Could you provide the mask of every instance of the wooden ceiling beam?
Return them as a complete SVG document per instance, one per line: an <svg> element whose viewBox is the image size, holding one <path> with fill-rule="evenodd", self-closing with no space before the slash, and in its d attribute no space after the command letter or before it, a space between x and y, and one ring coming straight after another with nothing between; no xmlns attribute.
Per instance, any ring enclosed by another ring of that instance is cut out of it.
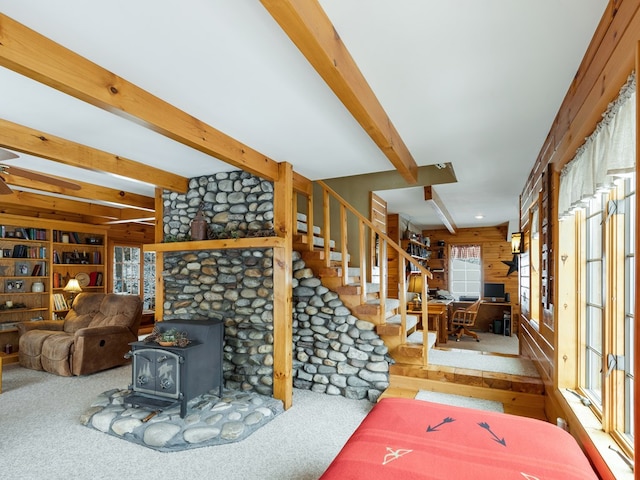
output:
<svg viewBox="0 0 640 480"><path fill-rule="evenodd" d="M273 160L146 91L5 15L0 13L0 65L105 110L138 123L152 130L243 170L272 181L278 179L278 164Z"/></svg>
<svg viewBox="0 0 640 480"><path fill-rule="evenodd" d="M86 221L84 216L78 214L66 212L55 211L50 208L36 208L28 205L10 204L4 204L0 202L0 213L5 214L24 216L42 219L80 223L91 223L93 222Z"/></svg>
<svg viewBox="0 0 640 480"><path fill-rule="evenodd" d="M5 182L11 186L26 188L78 198L83 198L89 200L102 201L125 205L134 208L153 211L155 207L155 199L142 195L118 190L78 181L75 179L63 179L74 183L80 186L80 190L74 190L62 188L52 184L44 183L13 175L9 175Z"/></svg>
<svg viewBox="0 0 640 480"><path fill-rule="evenodd" d="M154 167L64 139L17 124L4 119L0 119L0 146L75 167L95 171L111 173L182 193L187 192L189 179Z"/></svg>
<svg viewBox="0 0 640 480"><path fill-rule="evenodd" d="M83 202L22 191L15 191L11 194L0 196L0 205L27 205L31 208L39 210L57 212L65 212L80 215L91 215L115 220L120 219L121 213L123 209L119 208L101 205L93 203ZM137 210L138 216L141 210Z"/></svg>
<svg viewBox="0 0 640 480"><path fill-rule="evenodd" d="M259 0L337 96L402 176L410 184L417 184L417 164L369 85L337 33L334 27L317 0Z"/></svg>
<svg viewBox="0 0 640 480"><path fill-rule="evenodd" d="M456 234L457 227L453 219L441 199L432 186L424 186L424 199L433 207L436 214L439 217L443 224L451 234Z"/></svg>

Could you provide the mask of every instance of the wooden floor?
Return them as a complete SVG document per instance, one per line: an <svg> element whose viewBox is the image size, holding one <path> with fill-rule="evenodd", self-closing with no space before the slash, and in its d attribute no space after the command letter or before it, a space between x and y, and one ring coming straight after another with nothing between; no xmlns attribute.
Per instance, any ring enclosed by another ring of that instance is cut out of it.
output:
<svg viewBox="0 0 640 480"><path fill-rule="evenodd" d="M544 412L544 385L539 378L519 376L464 368L437 366L432 365L427 367L397 363L390 366L390 386L379 398L391 397L414 398L419 390L425 390L458 395L501 402L506 413L548 421Z"/></svg>

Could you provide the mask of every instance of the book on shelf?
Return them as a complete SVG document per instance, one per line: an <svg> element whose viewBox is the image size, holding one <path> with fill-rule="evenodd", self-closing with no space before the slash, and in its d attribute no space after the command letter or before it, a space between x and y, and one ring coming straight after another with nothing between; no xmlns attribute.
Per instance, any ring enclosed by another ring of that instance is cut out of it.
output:
<svg viewBox="0 0 640 480"><path fill-rule="evenodd" d="M88 286L102 286L103 276L102 272L94 271L89 273L90 280Z"/></svg>
<svg viewBox="0 0 640 480"><path fill-rule="evenodd" d="M68 310L69 308L66 300L63 294L59 293L54 293L53 296L54 306L55 310Z"/></svg>
<svg viewBox="0 0 640 480"><path fill-rule="evenodd" d="M27 254L28 250L27 246L22 244L18 244L14 245L13 250L12 257L15 258L27 258Z"/></svg>
<svg viewBox="0 0 640 480"><path fill-rule="evenodd" d="M52 276L53 284L53 288L62 288L64 287L63 283L62 274L58 272L54 272Z"/></svg>

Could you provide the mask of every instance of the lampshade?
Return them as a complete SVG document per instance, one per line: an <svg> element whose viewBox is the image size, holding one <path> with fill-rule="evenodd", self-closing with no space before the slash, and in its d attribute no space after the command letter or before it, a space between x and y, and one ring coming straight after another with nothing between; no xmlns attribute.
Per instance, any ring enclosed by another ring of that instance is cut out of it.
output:
<svg viewBox="0 0 640 480"><path fill-rule="evenodd" d="M79 284L77 279L73 278L71 279L70 279L66 285L63 289L63 290L68 292L77 293L82 292L82 289Z"/></svg>
<svg viewBox="0 0 640 480"><path fill-rule="evenodd" d="M515 232L511 234L511 242L512 254L518 254L522 253L522 232Z"/></svg>
<svg viewBox="0 0 640 480"><path fill-rule="evenodd" d="M422 303L421 297L423 290L423 275L419 272L414 272L409 275L407 291L416 294L414 300L418 305Z"/></svg>
<svg viewBox="0 0 640 480"><path fill-rule="evenodd" d="M422 294L423 288L423 278L422 274L418 273L413 273L409 275L408 286L408 291L413 293Z"/></svg>

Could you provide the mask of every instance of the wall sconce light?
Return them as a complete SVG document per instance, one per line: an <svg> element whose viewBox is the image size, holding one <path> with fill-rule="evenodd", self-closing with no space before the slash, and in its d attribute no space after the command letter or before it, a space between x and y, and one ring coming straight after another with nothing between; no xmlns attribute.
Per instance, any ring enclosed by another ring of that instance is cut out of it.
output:
<svg viewBox="0 0 640 480"><path fill-rule="evenodd" d="M522 232L515 232L511 234L511 242L512 254L521 254L522 252Z"/></svg>

